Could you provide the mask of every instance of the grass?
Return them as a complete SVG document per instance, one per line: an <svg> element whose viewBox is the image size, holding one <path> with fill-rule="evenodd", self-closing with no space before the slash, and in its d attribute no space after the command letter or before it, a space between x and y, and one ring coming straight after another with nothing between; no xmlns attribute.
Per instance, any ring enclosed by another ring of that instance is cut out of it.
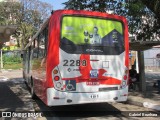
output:
<svg viewBox="0 0 160 120"><path fill-rule="evenodd" d="M22 63L13 63L11 64L5 64L3 69L14 69L14 70L22 68Z"/></svg>

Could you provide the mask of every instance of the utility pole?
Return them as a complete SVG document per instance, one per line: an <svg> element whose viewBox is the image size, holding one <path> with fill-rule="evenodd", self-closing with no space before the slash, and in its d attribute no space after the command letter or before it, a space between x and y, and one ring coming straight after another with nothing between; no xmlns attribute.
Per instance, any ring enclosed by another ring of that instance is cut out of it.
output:
<svg viewBox="0 0 160 120"><path fill-rule="evenodd" d="M138 62L139 67L139 71L140 85L140 90L145 96L146 91L146 87L145 74L144 61L144 52L142 51L138 51L138 58L139 64Z"/></svg>
<svg viewBox="0 0 160 120"><path fill-rule="evenodd" d="M3 66L3 62L2 53L2 49L0 50L1 52L0 53L1 61L1 65L0 70L2 70Z"/></svg>

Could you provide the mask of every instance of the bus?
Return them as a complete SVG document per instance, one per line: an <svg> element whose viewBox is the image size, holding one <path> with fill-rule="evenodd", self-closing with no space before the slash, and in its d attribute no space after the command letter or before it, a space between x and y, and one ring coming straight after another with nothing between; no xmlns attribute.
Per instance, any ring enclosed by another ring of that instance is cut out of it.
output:
<svg viewBox="0 0 160 120"><path fill-rule="evenodd" d="M128 92L129 51L128 29L127 22L125 18L121 16L98 12L89 11L81 10L57 10L52 13L49 19L45 21L39 30L32 38L25 48L23 58L23 74L25 81L30 88L32 98L38 97L48 106L72 105L75 104L98 103L105 102L118 102L127 100Z"/></svg>

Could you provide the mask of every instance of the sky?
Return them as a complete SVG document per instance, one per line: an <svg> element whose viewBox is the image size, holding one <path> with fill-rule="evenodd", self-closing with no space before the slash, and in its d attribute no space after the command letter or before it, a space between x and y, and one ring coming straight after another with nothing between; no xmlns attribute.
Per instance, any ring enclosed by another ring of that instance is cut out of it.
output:
<svg viewBox="0 0 160 120"><path fill-rule="evenodd" d="M61 4L65 2L69 0L40 0L40 1L48 3L52 5L53 6L53 10L63 9L64 7L65 6Z"/></svg>

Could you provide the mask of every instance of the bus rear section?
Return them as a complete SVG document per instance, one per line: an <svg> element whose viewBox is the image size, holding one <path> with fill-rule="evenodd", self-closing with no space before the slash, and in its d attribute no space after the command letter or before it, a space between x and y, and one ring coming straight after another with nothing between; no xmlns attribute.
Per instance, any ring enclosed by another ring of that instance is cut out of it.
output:
<svg viewBox="0 0 160 120"><path fill-rule="evenodd" d="M91 16L85 15L85 11L83 15L71 15L69 14L61 17L60 28L60 39L55 39L57 44L53 44L49 46L52 51L49 51L49 56L54 56L54 59L49 61L51 72L48 70L51 75L53 87L47 88L47 103L49 106L66 105L74 104L95 103L104 102L123 101L127 101L128 89L128 46L127 35L126 31L127 27L126 23L119 17L119 19L112 16L112 18L108 18L104 17L104 13L102 16L89 15Z"/></svg>

